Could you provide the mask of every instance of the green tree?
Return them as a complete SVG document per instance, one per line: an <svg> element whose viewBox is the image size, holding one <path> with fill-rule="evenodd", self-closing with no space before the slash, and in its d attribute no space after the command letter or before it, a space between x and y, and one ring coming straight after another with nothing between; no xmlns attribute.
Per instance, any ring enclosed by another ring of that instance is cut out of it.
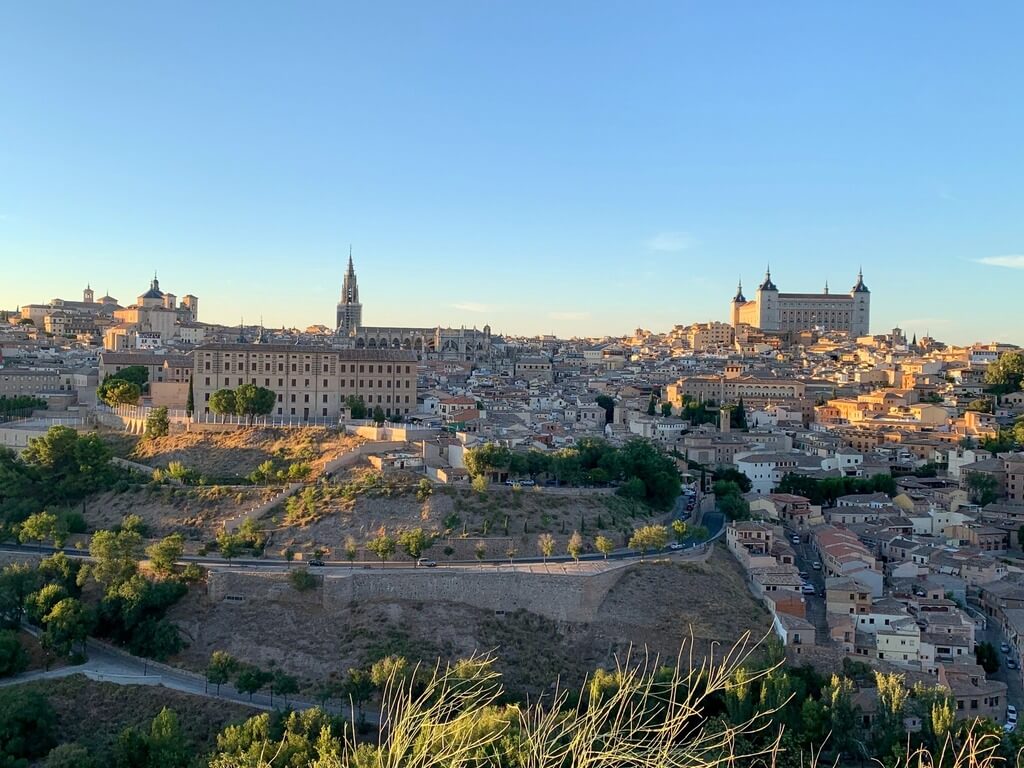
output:
<svg viewBox="0 0 1024 768"><path fill-rule="evenodd" d="M605 423L611 423L614 418L614 411L615 403L613 398L607 395L601 394L596 397L595 400L596 404L604 409L606 414Z"/></svg>
<svg viewBox="0 0 1024 768"><path fill-rule="evenodd" d="M66 589L63 585L55 583L41 585L39 590L29 595L25 601L26 618L33 624L37 626L43 626L46 617L57 603L69 595Z"/></svg>
<svg viewBox="0 0 1024 768"><path fill-rule="evenodd" d="M481 474L473 477L471 481L471 486L474 491L481 495L485 495L489 488L489 483L486 475Z"/></svg>
<svg viewBox="0 0 1024 768"><path fill-rule="evenodd" d="M43 768L97 768L97 763L87 748L75 742L69 742L57 746L48 753L43 764Z"/></svg>
<svg viewBox="0 0 1024 768"><path fill-rule="evenodd" d="M407 659L403 656L389 655L378 660L370 667L369 676L373 686L382 691L390 682L402 682L411 672Z"/></svg>
<svg viewBox="0 0 1024 768"><path fill-rule="evenodd" d="M316 577L304 568L297 568L289 571L288 577L291 584L298 592L305 592L314 589L316 585Z"/></svg>
<svg viewBox="0 0 1024 768"><path fill-rule="evenodd" d="M89 552L93 560L91 572L96 581L107 587L115 587L126 581L137 573L138 565L142 552L142 537L136 530L123 530L116 532L103 530L94 533L90 542Z"/></svg>
<svg viewBox="0 0 1024 768"><path fill-rule="evenodd" d="M1022 381L1024 381L1024 353L1018 352L1005 352L994 362L989 364L985 372L985 383L989 385L989 390L997 394L1006 394L1020 390Z"/></svg>
<svg viewBox="0 0 1024 768"><path fill-rule="evenodd" d="M672 414L672 404L668 402L663 402L660 407L662 416L666 418L670 417Z"/></svg>
<svg viewBox="0 0 1024 768"><path fill-rule="evenodd" d="M995 673L999 669L1000 663L997 651L991 643L985 642L976 643L975 650L976 662L990 675Z"/></svg>
<svg viewBox="0 0 1024 768"><path fill-rule="evenodd" d="M212 413L220 415L233 415L236 413L235 392L230 389L221 389L214 392L210 395L208 407Z"/></svg>
<svg viewBox="0 0 1024 768"><path fill-rule="evenodd" d="M377 555L381 561L383 567L386 560L392 556L396 549L396 541L385 533L381 533L380 535L366 544L367 549Z"/></svg>
<svg viewBox="0 0 1024 768"><path fill-rule="evenodd" d="M678 519L672 520L671 529L677 543L681 543L687 536L688 532L688 525L683 521Z"/></svg>
<svg viewBox="0 0 1024 768"><path fill-rule="evenodd" d="M384 412L380 405L374 407L372 414L372 420L378 424L382 424L386 421L386 417Z"/></svg>
<svg viewBox="0 0 1024 768"><path fill-rule="evenodd" d="M344 557L352 564L356 560L358 553L358 546L354 538L350 535L346 537L344 544Z"/></svg>
<svg viewBox="0 0 1024 768"><path fill-rule="evenodd" d="M60 656L68 656L77 644L81 653L85 653L87 637L95 624L95 617L93 611L76 598L67 597L58 602L44 619L45 630L42 636L42 645Z"/></svg>
<svg viewBox="0 0 1024 768"><path fill-rule="evenodd" d="M422 478L417 485L416 495L417 501L424 502L433 494L433 484L426 478Z"/></svg>
<svg viewBox="0 0 1024 768"><path fill-rule="evenodd" d="M223 558L229 561L241 554L243 547L243 541L239 535L229 533L225 530L220 532L217 536L217 546L220 553Z"/></svg>
<svg viewBox="0 0 1024 768"><path fill-rule="evenodd" d="M235 687L240 693L247 694L251 702L253 695L259 691L271 681L272 677L271 673L265 671L254 665L247 664L238 666L235 683Z"/></svg>
<svg viewBox="0 0 1024 768"><path fill-rule="evenodd" d="M177 714L172 710L165 707L152 720L147 741L148 763L149 768L189 768L192 764L192 750L183 735Z"/></svg>
<svg viewBox="0 0 1024 768"><path fill-rule="evenodd" d="M186 415L191 418L195 410L193 378L190 375L186 404Z"/></svg>
<svg viewBox="0 0 1024 768"><path fill-rule="evenodd" d="M987 398L979 398L969 402L965 408L966 411L970 411L989 414L993 413L993 404L991 399Z"/></svg>
<svg viewBox="0 0 1024 768"><path fill-rule="evenodd" d="M752 488L752 483L745 473L731 467L719 467L714 473L716 481L721 481L732 482L737 486L738 492L742 494L749 493Z"/></svg>
<svg viewBox="0 0 1024 768"><path fill-rule="evenodd" d="M630 538L628 545L630 549L639 550L642 558L647 552L660 550L667 546L669 538L668 530L664 525L656 524L643 526L637 529Z"/></svg>
<svg viewBox="0 0 1024 768"><path fill-rule="evenodd" d="M367 409L365 404L363 398L355 395L350 395L346 400L346 405L349 410L350 418L354 420L361 420L366 418L367 413Z"/></svg>
<svg viewBox="0 0 1024 768"><path fill-rule="evenodd" d="M207 684L215 684L217 695L219 695L221 686L229 681L236 670L238 666L237 660L229 654L223 651L214 651L211 655L206 668L206 676Z"/></svg>
<svg viewBox="0 0 1024 768"><path fill-rule="evenodd" d="M24 671L28 665L28 656L19 639L18 633L12 629L0 630L0 677L8 677Z"/></svg>
<svg viewBox="0 0 1024 768"><path fill-rule="evenodd" d="M32 541L36 542L41 546L44 541L58 538L58 519L54 514L44 511L32 515L22 522L19 532L19 540L23 543Z"/></svg>
<svg viewBox="0 0 1024 768"><path fill-rule="evenodd" d="M0 572L0 626L7 628L17 628L20 624L24 615L26 599L36 590L38 583L38 575L36 571L23 564L13 564L5 567Z"/></svg>
<svg viewBox="0 0 1024 768"><path fill-rule="evenodd" d="M537 544L543 560L545 564L547 559L552 556L555 548L555 541L553 536L548 533L543 533L538 537Z"/></svg>
<svg viewBox="0 0 1024 768"><path fill-rule="evenodd" d="M159 575L170 576L174 574L176 563L181 559L184 549L184 540L181 534L174 533L147 547L146 552L151 566Z"/></svg>
<svg viewBox="0 0 1024 768"><path fill-rule="evenodd" d="M656 397L652 394L649 399L647 407L646 412L648 416L654 416L656 411L656 405L657 401Z"/></svg>
<svg viewBox="0 0 1024 768"><path fill-rule="evenodd" d="M583 551L584 543L582 537L578 531L574 531L567 542L567 552L578 564L580 555Z"/></svg>
<svg viewBox="0 0 1024 768"><path fill-rule="evenodd" d="M434 539L421 528L407 529L398 535L398 544L407 555L416 562L420 558L424 551L432 547L434 543Z"/></svg>
<svg viewBox="0 0 1024 768"><path fill-rule="evenodd" d="M358 719L362 720L363 714L362 707L369 699L373 690L373 684L369 674L366 670L356 669L349 669L342 687L343 694L350 702L357 715Z"/></svg>
<svg viewBox="0 0 1024 768"><path fill-rule="evenodd" d="M967 475L966 485L971 502L982 506L985 506L995 501L998 497L998 482L994 476L986 473L976 472L969 472Z"/></svg>
<svg viewBox="0 0 1024 768"><path fill-rule="evenodd" d="M745 520L750 518L750 505L745 499L739 496L730 495L723 497L718 500L718 509L730 520Z"/></svg>
<svg viewBox="0 0 1024 768"><path fill-rule="evenodd" d="M147 416L145 430L145 437L152 439L167 436L169 432L169 422L168 409L165 407L158 407L151 410Z"/></svg>
<svg viewBox="0 0 1024 768"><path fill-rule="evenodd" d="M7 768L27 768L29 762L42 758L54 744L56 735L56 714L43 693L20 686L0 689L0 764Z"/></svg>
<svg viewBox="0 0 1024 768"><path fill-rule="evenodd" d="M903 674L874 672L878 701L878 707L876 717L872 725L871 734L875 754L884 755L890 754L895 746L903 739L905 732L903 723L904 711L910 693L905 684Z"/></svg>
<svg viewBox="0 0 1024 768"><path fill-rule="evenodd" d="M611 539L603 535L598 535L595 539L594 546L604 557L607 561L608 556L615 550L615 544Z"/></svg>
<svg viewBox="0 0 1024 768"><path fill-rule="evenodd" d="M271 691L272 696L277 695L284 697L286 707L288 704L288 696L296 694L299 690L299 684L297 678L278 670L273 673L270 683Z"/></svg>
<svg viewBox="0 0 1024 768"><path fill-rule="evenodd" d="M137 404L141 396L141 390L139 386L131 382L120 379L108 379L100 388L97 393L102 402L111 407L124 404L132 405Z"/></svg>
<svg viewBox="0 0 1024 768"><path fill-rule="evenodd" d="M234 403L236 415L247 417L247 422L251 424L255 416L266 415L271 413L276 402L276 396L273 391L264 387L260 387L252 383L247 383L239 386L234 392Z"/></svg>

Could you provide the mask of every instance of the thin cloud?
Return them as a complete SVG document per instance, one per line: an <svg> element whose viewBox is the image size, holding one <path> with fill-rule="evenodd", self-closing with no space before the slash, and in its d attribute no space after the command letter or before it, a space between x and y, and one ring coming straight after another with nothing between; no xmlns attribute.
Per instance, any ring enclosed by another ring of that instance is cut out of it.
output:
<svg viewBox="0 0 1024 768"><path fill-rule="evenodd" d="M573 320L587 320L591 318L591 313L584 311L559 311L549 313L548 318L555 320L560 320L564 321Z"/></svg>
<svg viewBox="0 0 1024 768"><path fill-rule="evenodd" d="M465 303L457 303L452 305L453 308L466 312L479 313L484 313L490 311L490 307L484 304L472 302L467 302Z"/></svg>
<svg viewBox="0 0 1024 768"><path fill-rule="evenodd" d="M651 250L661 252L679 252L684 251L692 247L694 243L693 239L688 233L667 231L656 234L647 241L647 247Z"/></svg>
<svg viewBox="0 0 1024 768"><path fill-rule="evenodd" d="M1014 269L1024 269L1024 254L1020 255L1009 255L978 258L975 262L986 265L1002 267Z"/></svg>

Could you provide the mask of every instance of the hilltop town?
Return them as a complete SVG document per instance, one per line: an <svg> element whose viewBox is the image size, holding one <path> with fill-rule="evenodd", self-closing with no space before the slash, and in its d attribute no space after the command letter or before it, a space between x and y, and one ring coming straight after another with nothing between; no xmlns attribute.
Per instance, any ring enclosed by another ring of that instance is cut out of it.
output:
<svg viewBox="0 0 1024 768"><path fill-rule="evenodd" d="M632 646L672 658L682 644L711 659L717 648L768 634L770 647L793 668L835 678L867 732L886 716L888 675L898 675L910 701L898 712L916 733L915 684L943 698L958 722L984 718L1012 735L1024 691L1020 664L1024 633L1024 350L1002 342L955 346L897 329L871 334L869 290L861 273L847 293L781 293L769 270L750 301L738 286L728 319L608 338L518 337L482 329L363 326L357 274L350 254L333 325L294 330L203 323L196 296L167 293L157 279L127 307L109 296L23 305L0 315L0 443L4 448L0 498L3 532L8 625L23 628L7 672L32 680L81 672L92 680L136 681L153 670L180 696L213 696L232 708L290 706L288 701L369 704L397 665L464 659L492 650L510 696L537 697L559 681L580 687L594 669L611 669ZM146 596L146 619L119 611L132 589ZM35 569L38 591L16 593L23 562ZM72 608L86 618L65 626Z"/></svg>

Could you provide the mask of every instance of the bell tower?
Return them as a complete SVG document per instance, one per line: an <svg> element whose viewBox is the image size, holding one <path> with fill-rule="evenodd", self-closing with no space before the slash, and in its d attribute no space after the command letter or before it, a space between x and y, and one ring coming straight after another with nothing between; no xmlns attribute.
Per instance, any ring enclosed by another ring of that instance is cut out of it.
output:
<svg viewBox="0 0 1024 768"><path fill-rule="evenodd" d="M347 270L343 279L341 298L337 305L336 324L338 336L347 337L353 335L362 323L362 306L359 300L359 295L357 279L354 269L351 246L350 251Z"/></svg>

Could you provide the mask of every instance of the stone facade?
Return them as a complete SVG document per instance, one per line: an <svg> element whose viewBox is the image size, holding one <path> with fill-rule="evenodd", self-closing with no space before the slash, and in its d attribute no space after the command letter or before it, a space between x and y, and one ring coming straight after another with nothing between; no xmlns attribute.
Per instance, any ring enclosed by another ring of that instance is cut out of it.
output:
<svg viewBox="0 0 1024 768"><path fill-rule="evenodd" d="M361 399L370 410L380 407L386 416L405 416L417 409L417 359L415 353L398 350L376 350L338 349L328 347L254 343L250 344L214 344L199 346L193 353L193 384L196 413L208 413L209 396L215 391L249 382L272 390L278 400L271 415L306 419L339 418L347 414L346 401L351 395Z"/></svg>
<svg viewBox="0 0 1024 768"><path fill-rule="evenodd" d="M818 328L825 331L845 331L856 337L868 335L870 315L870 293L859 272L857 281L848 294L830 294L826 283L824 292L820 294L781 293L773 282L769 269L753 300L749 302L743 295L741 284L731 303L731 324L735 327L746 324L764 331L785 332L797 332Z"/></svg>

